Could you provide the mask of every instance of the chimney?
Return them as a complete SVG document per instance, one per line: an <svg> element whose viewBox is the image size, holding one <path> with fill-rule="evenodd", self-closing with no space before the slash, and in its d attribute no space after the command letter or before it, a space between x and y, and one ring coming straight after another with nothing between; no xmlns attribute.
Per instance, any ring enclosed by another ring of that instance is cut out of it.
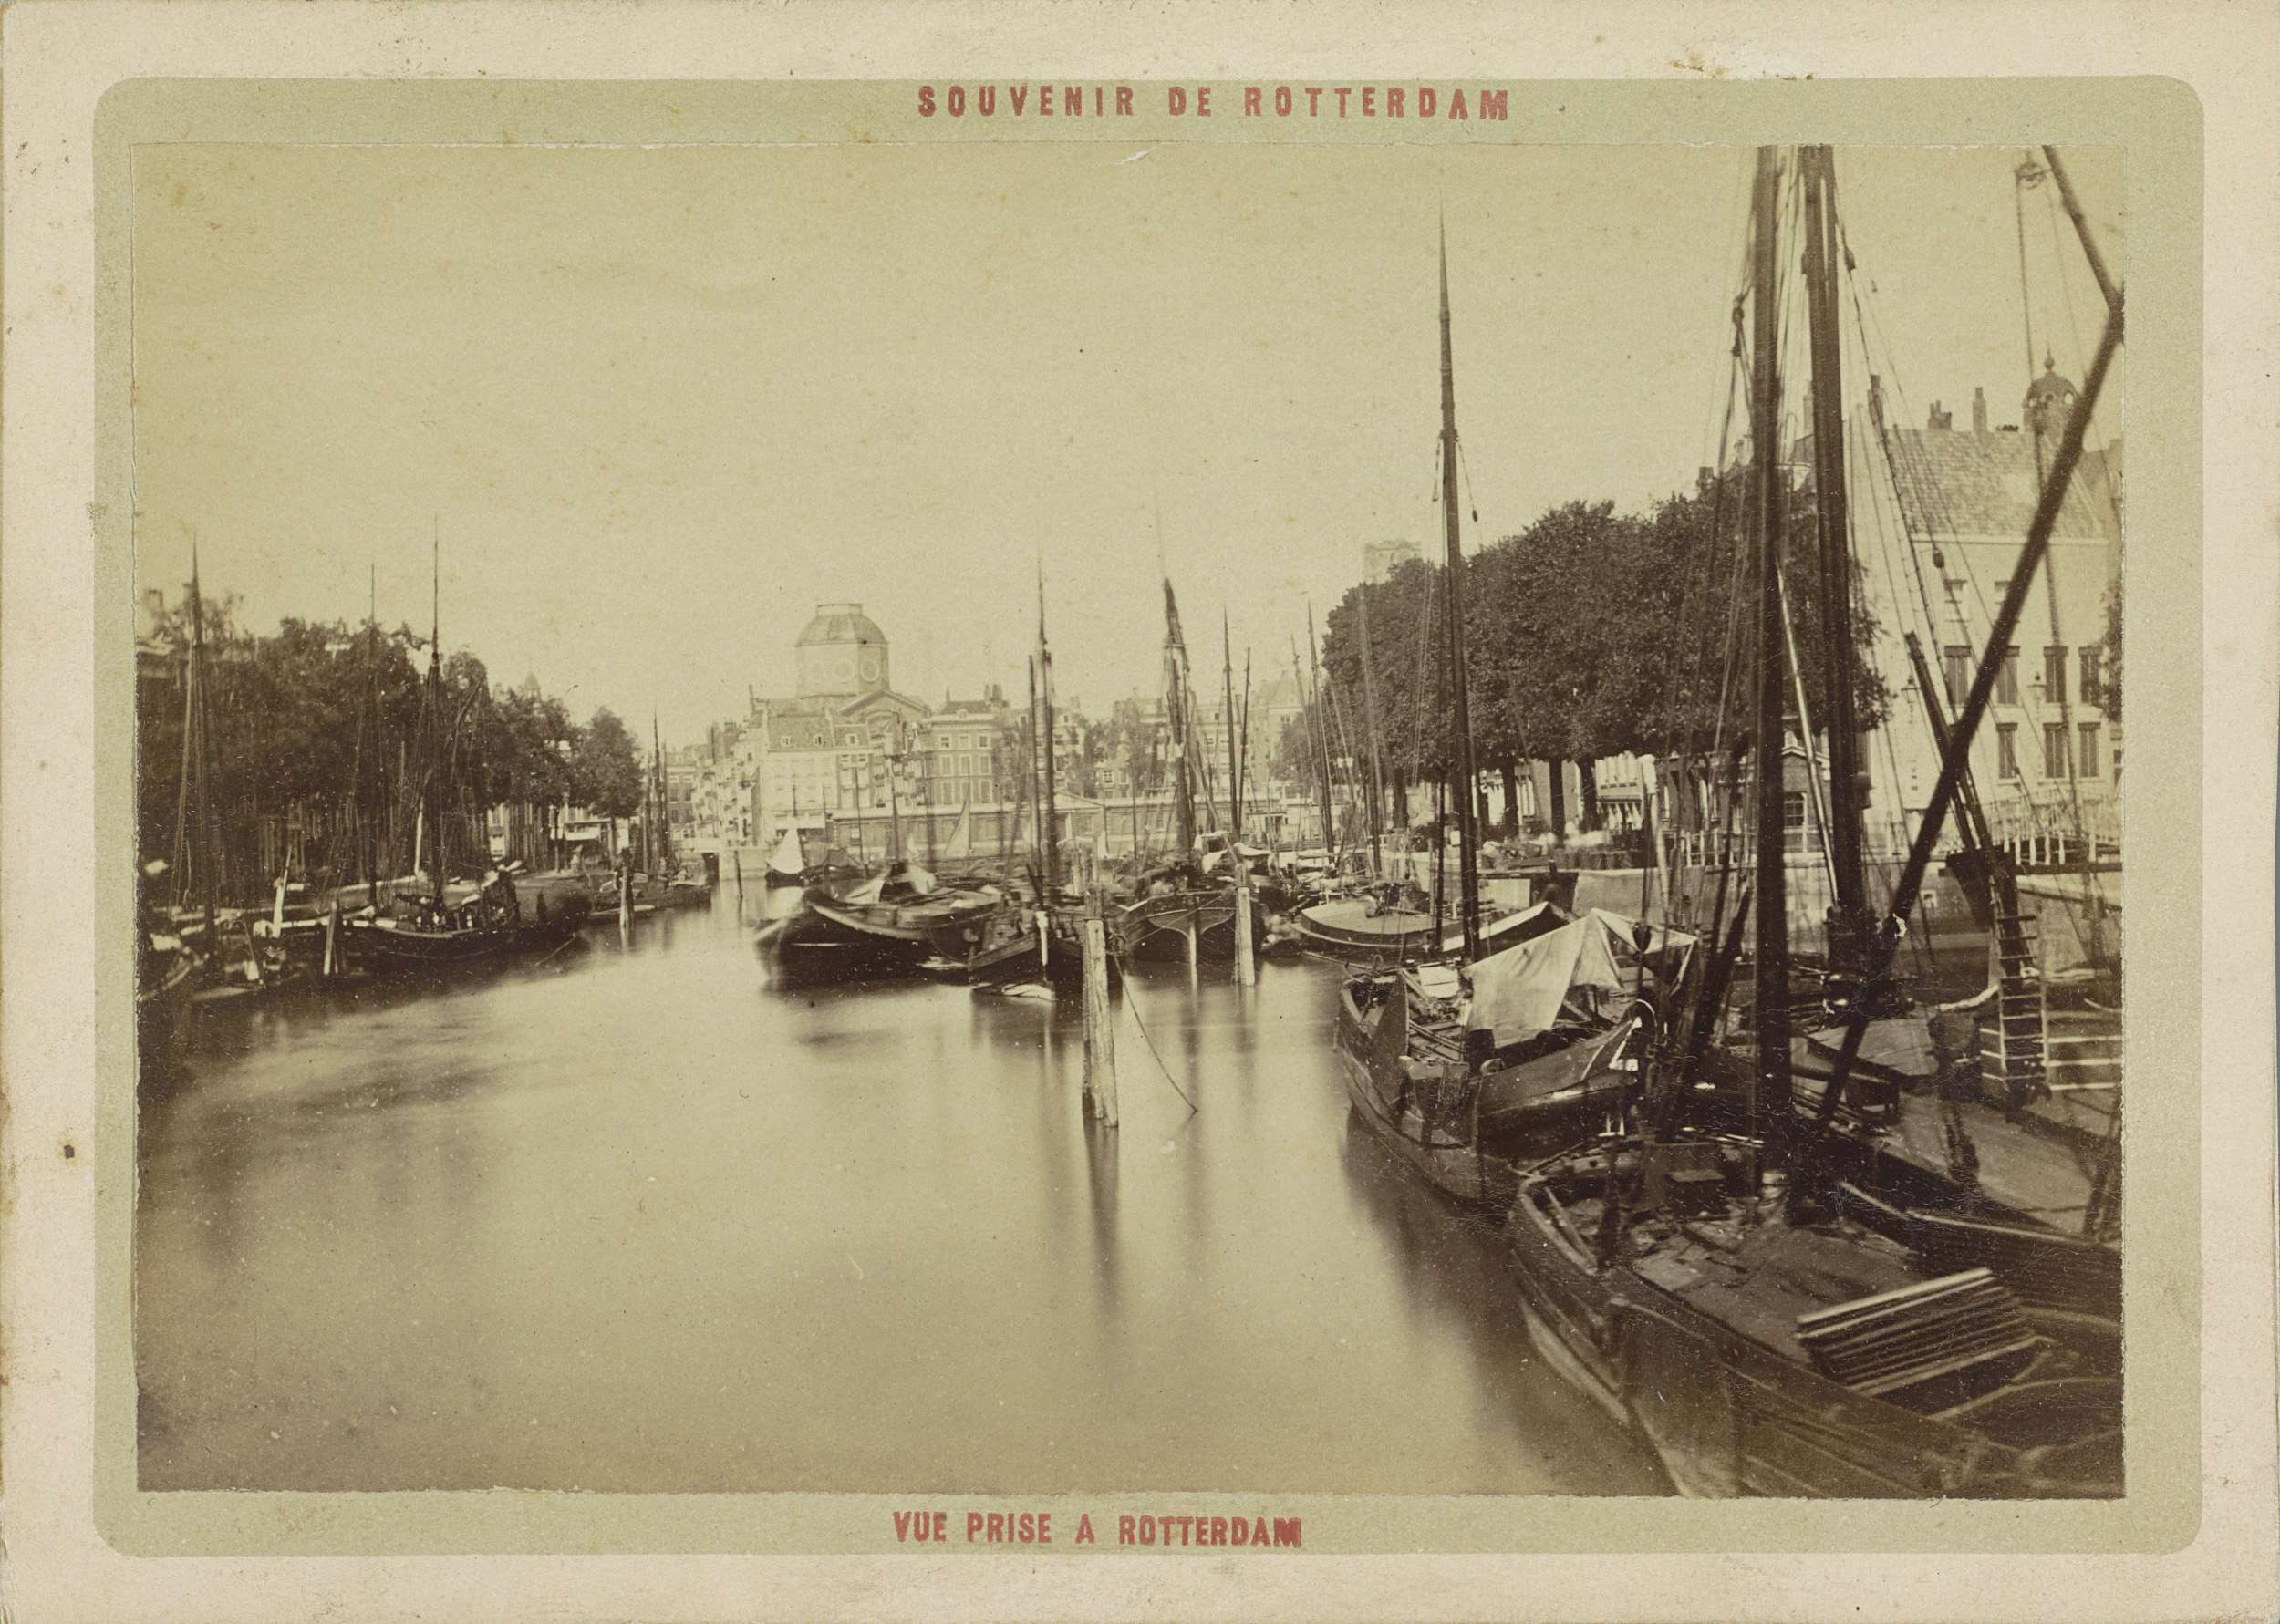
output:
<svg viewBox="0 0 2280 1624"><path fill-rule="evenodd" d="M1975 435L1985 436L1989 430L1986 401L1983 387L1975 387L1973 406L1973 429Z"/></svg>
<svg viewBox="0 0 2280 1624"><path fill-rule="evenodd" d="M1941 404L1935 400L1931 404L1927 420L1927 429L1936 431L1951 430L1953 424L1953 414L1942 409Z"/></svg>

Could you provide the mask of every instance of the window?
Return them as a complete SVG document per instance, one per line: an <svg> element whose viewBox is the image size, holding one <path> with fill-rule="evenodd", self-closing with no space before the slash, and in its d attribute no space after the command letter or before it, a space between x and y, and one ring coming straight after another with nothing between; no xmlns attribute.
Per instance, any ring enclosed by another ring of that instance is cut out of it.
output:
<svg viewBox="0 0 2280 1624"><path fill-rule="evenodd" d="M1999 777L2006 781L2016 781L2020 777L2016 750L2016 725L2009 723L2001 723L1996 726Z"/></svg>
<svg viewBox="0 0 2280 1624"><path fill-rule="evenodd" d="M1995 696L1997 703L2016 706L2018 702L2017 662L2019 650L2016 646L2011 646L2005 651L2004 659L1998 670Z"/></svg>
<svg viewBox="0 0 2280 1624"><path fill-rule="evenodd" d="M2083 723L2078 726L2078 767L2084 776L2095 778L2101 775L2101 755L2099 748L2099 725L2095 723Z"/></svg>
<svg viewBox="0 0 2280 1624"><path fill-rule="evenodd" d="M1944 678L1947 701L1952 709L1962 707L1967 695L1972 677L1972 656L1969 646L1950 646L1943 649Z"/></svg>
<svg viewBox="0 0 2280 1624"><path fill-rule="evenodd" d="M2067 701L2068 650L2062 646L2050 646L2046 648L2044 678L2045 702L2054 705L2063 705Z"/></svg>
<svg viewBox="0 0 2280 1624"><path fill-rule="evenodd" d="M1807 825L1806 795L1801 791L1786 791L1783 797L1784 850L1789 852L1811 850Z"/></svg>
<svg viewBox="0 0 2280 1624"><path fill-rule="evenodd" d="M2063 780L2070 775L2068 730L2063 723L2049 723L2044 727L2044 777L2049 780Z"/></svg>
<svg viewBox="0 0 2280 1624"><path fill-rule="evenodd" d="M2078 680L2080 699L2086 704L2103 706L2102 663L2102 646L2093 645L2081 646L2078 651L2079 664Z"/></svg>

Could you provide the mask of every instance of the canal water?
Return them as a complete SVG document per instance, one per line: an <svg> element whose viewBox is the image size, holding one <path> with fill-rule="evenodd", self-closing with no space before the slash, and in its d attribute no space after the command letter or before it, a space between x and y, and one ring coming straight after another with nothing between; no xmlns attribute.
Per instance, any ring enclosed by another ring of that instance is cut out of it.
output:
<svg viewBox="0 0 2280 1624"><path fill-rule="evenodd" d="M1634 1443L1532 1353L1494 1233L1421 1188L1353 1123L1328 1042L1336 973L1320 963L1269 964L1250 991L1174 967L1128 983L1119 1021L1122 1127L1107 1133L1081 1112L1079 1008L926 981L823 991L776 987L731 893L710 908L637 920L630 944L597 928L585 946L446 990L404 988L208 1016L192 1034L179 1084L142 1108L136 1267L140 1479L144 1488L1071 1492L1105 1487L1300 1492L1658 1493L1655 1469Z"/></svg>

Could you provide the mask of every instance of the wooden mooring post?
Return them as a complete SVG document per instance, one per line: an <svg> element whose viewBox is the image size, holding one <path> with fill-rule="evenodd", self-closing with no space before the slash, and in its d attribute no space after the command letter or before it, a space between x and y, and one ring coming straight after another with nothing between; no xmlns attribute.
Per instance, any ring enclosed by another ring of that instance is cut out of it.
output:
<svg viewBox="0 0 2280 1624"><path fill-rule="evenodd" d="M1109 995L1107 939L1100 891L1095 887L1087 892L1083 925L1083 959L1084 1093L1103 1126L1114 1129L1118 1124L1118 1097L1115 1068L1114 1012Z"/></svg>
<svg viewBox="0 0 2280 1624"><path fill-rule="evenodd" d="M1234 978L1238 985L1247 987L1255 986L1257 978L1257 960L1255 949L1253 895L1247 874L1240 874L1235 891L1235 919Z"/></svg>

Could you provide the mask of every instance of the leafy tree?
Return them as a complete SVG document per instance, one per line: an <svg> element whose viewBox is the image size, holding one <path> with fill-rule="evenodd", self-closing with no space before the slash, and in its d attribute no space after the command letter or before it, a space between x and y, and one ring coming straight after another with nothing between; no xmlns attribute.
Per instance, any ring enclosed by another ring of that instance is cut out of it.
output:
<svg viewBox="0 0 2280 1624"><path fill-rule="evenodd" d="M475 814L501 802L551 802L574 792L582 759L621 806L639 802L638 754L622 725L615 725L616 750L580 750L581 734L558 700L534 693L493 692L481 659L463 651L444 661L439 717L430 719L427 639L409 629L285 618L273 636L254 636L240 624L234 595L206 595L201 615L211 749L208 768L223 899L246 902L264 894L281 852L270 837L291 819L297 824L300 859L314 873L341 879L360 876L368 862L385 874L409 868L432 741L440 738L456 828L448 850L463 860L480 848L470 840ZM196 806L182 802L185 688L191 633L188 591L158 620L142 657L137 725L138 827L144 857L171 857L180 824L199 822Z"/></svg>
<svg viewBox="0 0 2280 1624"><path fill-rule="evenodd" d="M1160 792L1167 784L1166 756L1167 729L1160 715L1153 714L1135 700L1124 699L1114 702L1110 718L1101 727L1099 749L1103 760L1113 760L1127 771L1139 794Z"/></svg>
<svg viewBox="0 0 2280 1624"><path fill-rule="evenodd" d="M1747 476L1737 473L1626 515L1609 502L1567 502L1468 558L1464 577L1468 684L1476 764L1485 770L1529 760L1581 761L1618 753L1694 754L1708 749L1724 709L1726 738L1746 729L1752 694ZM1415 560L1369 591L1371 664L1389 771L1444 777L1450 769L1452 709L1442 664L1443 571ZM1800 491L1788 496L1785 576L1804 685L1816 718L1826 716L1826 684L1813 495ZM1332 611L1323 659L1341 695L1360 691L1360 586ZM1864 657L1876 625L1856 600L1854 682L1857 720L1864 730L1881 719L1889 701L1884 683Z"/></svg>
<svg viewBox="0 0 2280 1624"><path fill-rule="evenodd" d="M1276 742L1271 769L1274 778L1311 800L1318 795L1321 767L1319 711L1316 704L1310 700L1296 715L1287 719Z"/></svg>
<svg viewBox="0 0 2280 1624"><path fill-rule="evenodd" d="M622 720L607 708L598 709L572 746L569 780L572 799L590 810L607 817L631 816L642 802L643 777L640 752Z"/></svg>
<svg viewBox="0 0 2280 1624"><path fill-rule="evenodd" d="M1390 778L1428 776L1444 771L1450 740L1439 628L1444 613L1441 570L1416 559L1400 564L1385 582L1352 587L1328 614L1321 657L1327 682L1343 695L1362 695L1362 596L1368 593L1370 672L1375 689L1382 749ZM1476 630L1475 617L1468 614L1467 632Z"/></svg>

